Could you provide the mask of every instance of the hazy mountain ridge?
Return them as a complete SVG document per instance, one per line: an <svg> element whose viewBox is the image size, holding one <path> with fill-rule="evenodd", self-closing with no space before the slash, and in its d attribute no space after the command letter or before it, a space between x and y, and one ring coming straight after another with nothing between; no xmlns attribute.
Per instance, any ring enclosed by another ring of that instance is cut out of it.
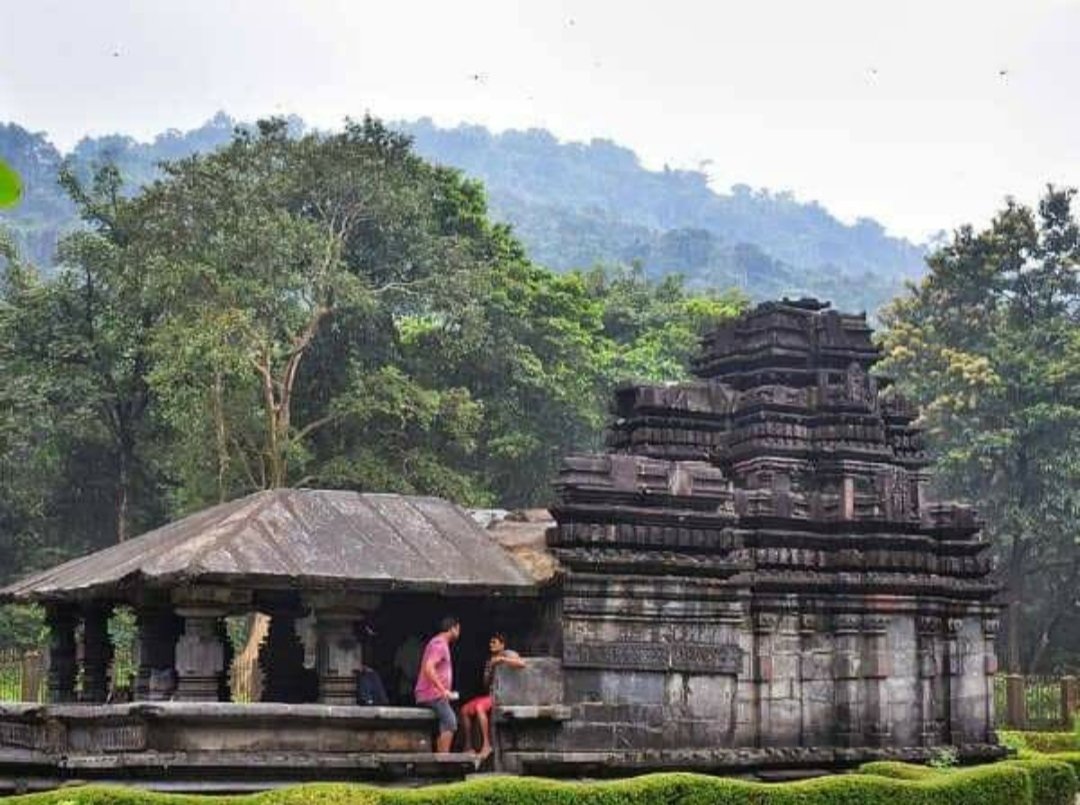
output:
<svg viewBox="0 0 1080 805"><path fill-rule="evenodd" d="M703 172L644 169L634 152L605 139L584 143L562 143L546 130L510 131L495 135L482 126L464 125L444 130L424 119L393 124L413 135L418 153L429 159L456 167L486 184L493 216L512 224L536 262L560 270L602 263L641 263L651 275L680 272L694 285L725 287L738 284L756 298L808 292L828 297L844 308L873 310L923 269L924 248L886 234L880 224L867 218L845 225L816 202L799 202L790 195L736 185L728 194L714 192ZM55 180L64 156L85 176L100 162L115 161L133 188L155 178L158 162L218 147L229 139L237 122L221 112L202 126L186 132L168 130L147 143L122 135L83 138L67 156L60 153L42 133L32 133L15 124L0 125L0 153L24 177L28 191L20 206L1 217L26 255L38 264L50 264L57 237L75 225L72 206ZM289 124L298 132L305 127L301 120L292 117Z"/></svg>

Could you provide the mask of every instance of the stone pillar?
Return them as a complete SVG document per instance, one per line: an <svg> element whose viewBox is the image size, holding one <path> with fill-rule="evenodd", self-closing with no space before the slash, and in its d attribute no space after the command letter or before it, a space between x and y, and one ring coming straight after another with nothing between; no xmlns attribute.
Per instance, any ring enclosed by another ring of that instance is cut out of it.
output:
<svg viewBox="0 0 1080 805"><path fill-rule="evenodd" d="M225 669L225 647L220 628L220 620L226 614L226 610L206 607L182 607L176 611L183 619L183 631L176 645L176 666L177 678L176 699L188 701L220 701L222 680Z"/></svg>
<svg viewBox="0 0 1080 805"><path fill-rule="evenodd" d="M326 704L347 705L356 704L356 674L360 669L362 662L361 645L355 634L356 614L336 612L322 612L317 615L316 627L317 637L317 650L316 669L318 676L319 702Z"/></svg>
<svg viewBox="0 0 1080 805"><path fill-rule="evenodd" d="M1000 621L995 617L985 617L983 621L984 652L985 692L985 715L986 733L985 740L992 743L996 719L995 706L995 678L998 668L998 663L996 651L996 639ZM1067 719L1066 724L1070 723Z"/></svg>
<svg viewBox="0 0 1080 805"><path fill-rule="evenodd" d="M108 675L109 667L113 657L113 648L108 631L108 624L113 608L109 605L89 605L83 609L82 684L80 700L89 703L103 703L107 700L109 683Z"/></svg>
<svg viewBox="0 0 1080 805"><path fill-rule="evenodd" d="M1024 679L1021 675L1009 674L1005 676L1006 704L1006 726L1010 729L1024 730L1027 726L1026 703L1024 684Z"/></svg>
<svg viewBox="0 0 1080 805"><path fill-rule="evenodd" d="M916 619L918 680L920 693L921 742L923 746L935 746L942 742L940 719L940 710L939 687L941 683L941 668L939 646L939 638L941 619L934 616L918 616Z"/></svg>
<svg viewBox="0 0 1080 805"><path fill-rule="evenodd" d="M216 624L217 635L223 650L223 672L219 675L218 700L227 702L232 700L232 674L235 655L233 644L229 637L226 623L223 617L217 619Z"/></svg>
<svg viewBox="0 0 1080 805"><path fill-rule="evenodd" d="M299 703L305 701L303 680L307 672L304 666L304 648L296 629L296 613L285 610L278 610L270 613L269 631L259 651L259 661L264 677L263 701L272 702Z"/></svg>
<svg viewBox="0 0 1080 805"><path fill-rule="evenodd" d="M949 743L959 744L964 742L963 726L960 722L962 707L961 697L962 689L962 680L965 671L964 658L960 641L960 633L963 628L963 619L956 617L946 617L944 621L944 653L945 663L944 674L947 686L947 712L946 721Z"/></svg>
<svg viewBox="0 0 1080 805"><path fill-rule="evenodd" d="M853 476L843 476L841 484L841 499L840 504L841 518L845 520L853 520L855 516L855 482Z"/></svg>
<svg viewBox="0 0 1080 805"><path fill-rule="evenodd" d="M799 660L800 746L821 746L830 743L833 728L833 713L834 687L832 671L832 636L823 629L822 618L817 613L803 613L799 615L800 655Z"/></svg>
<svg viewBox="0 0 1080 805"><path fill-rule="evenodd" d="M835 714L837 742L839 746L858 746L863 744L862 703L860 694L861 682L861 617L854 614L837 614L835 618L835 648L833 669Z"/></svg>
<svg viewBox="0 0 1080 805"><path fill-rule="evenodd" d="M1061 716L1063 725L1071 725L1075 716L1080 713L1080 679L1074 676L1065 676L1060 679L1061 691Z"/></svg>
<svg viewBox="0 0 1080 805"><path fill-rule="evenodd" d="M175 664L175 648L181 626L178 618L169 607L146 605L138 608L136 612L136 676L132 693L135 700L159 700L168 696L168 691L163 689L160 684L150 685L153 677L173 671Z"/></svg>
<svg viewBox="0 0 1080 805"><path fill-rule="evenodd" d="M318 699L320 703L338 705L356 705L356 675L362 665L362 648L356 634L356 626L365 614L376 607L379 599L373 596L350 596L347 600L340 595L311 596L310 603L315 615L316 647L316 670L318 677Z"/></svg>
<svg viewBox="0 0 1080 805"><path fill-rule="evenodd" d="M757 700L757 684L755 680L755 670L757 663L756 641L748 601L742 601L733 607L727 622L732 634L732 640L739 646L741 655L738 675L736 679L736 726L733 738L733 746L753 746L758 745L760 733L760 724Z"/></svg>
<svg viewBox="0 0 1080 805"><path fill-rule="evenodd" d="M865 656L863 662L863 669L865 704L864 710L865 728L865 741L872 746L884 746L888 744L891 733L891 726L889 722L889 708L887 678L892 674L890 654L888 648L888 618L883 615L867 615L863 621L865 648Z"/></svg>
<svg viewBox="0 0 1080 805"><path fill-rule="evenodd" d="M759 612L752 615L752 626L754 634L754 652L752 668L758 712L757 716L758 732L755 740L759 746L764 745L769 735L771 702L770 688L774 675L774 651L775 633L779 625L780 616L776 613Z"/></svg>
<svg viewBox="0 0 1080 805"><path fill-rule="evenodd" d="M75 689L77 666L77 652L75 632L77 618L75 608L67 604L49 604L46 609L46 622L49 629L48 670L48 701L55 703L71 702L75 700Z"/></svg>

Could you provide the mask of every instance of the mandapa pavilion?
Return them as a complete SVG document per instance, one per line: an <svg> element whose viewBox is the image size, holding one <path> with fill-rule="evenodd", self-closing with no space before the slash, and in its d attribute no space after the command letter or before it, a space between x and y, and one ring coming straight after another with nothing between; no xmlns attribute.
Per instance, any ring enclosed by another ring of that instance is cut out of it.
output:
<svg viewBox="0 0 1080 805"><path fill-rule="evenodd" d="M438 498L323 490L281 489L262 492L205 510L125 542L31 576L0 591L0 602L34 602L44 606L49 630L47 704L0 704L0 776L36 771L46 783L72 776L198 778L213 789L215 774L234 781L260 774L346 776L457 776L472 768L471 757L434 758L430 753L431 713L410 705L411 684L393 650L431 634L442 615L454 612L468 625L457 670L461 680L480 679L490 629L520 634L520 624L533 622L541 587L526 551L506 549L465 510ZM232 660L224 619L258 612L269 616L269 629L258 656L264 679L261 703L230 703L227 674ZM135 672L130 703L109 702L112 652L108 628L109 617L117 606L132 607L136 617ZM375 668L390 689L391 707L358 707L356 674L363 664ZM406 653L405 660L414 667L420 656Z"/></svg>

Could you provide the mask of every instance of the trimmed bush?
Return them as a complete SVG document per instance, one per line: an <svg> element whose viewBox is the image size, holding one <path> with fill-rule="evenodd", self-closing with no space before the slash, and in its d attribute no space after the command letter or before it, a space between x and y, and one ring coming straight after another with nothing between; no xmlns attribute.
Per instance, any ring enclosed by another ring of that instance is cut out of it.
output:
<svg viewBox="0 0 1080 805"><path fill-rule="evenodd" d="M933 778L943 772L927 766L909 763L892 761L876 761L863 764L858 768L857 773L903 780L924 780Z"/></svg>
<svg viewBox="0 0 1080 805"><path fill-rule="evenodd" d="M1050 755L1042 756L1052 760L1069 764L1073 769L1078 778L1080 778L1080 751L1056 753Z"/></svg>
<svg viewBox="0 0 1080 805"><path fill-rule="evenodd" d="M1052 753L1080 751L1080 736L1075 732L1047 732L1000 730L997 733L1001 743L1012 748L1025 749L1043 753Z"/></svg>
<svg viewBox="0 0 1080 805"><path fill-rule="evenodd" d="M1062 762L1051 756L1004 761L998 765L1009 766L1022 769L1029 774L1032 785L1033 805L1074 805L1080 785L1076 772L1069 764Z"/></svg>
<svg viewBox="0 0 1080 805"><path fill-rule="evenodd" d="M304 785L246 796L220 797L157 794L136 789L86 786L12 798L9 805L504 805L718 805L1043 805L1032 800L1032 773L1016 765L996 764L986 767L934 773L922 780L892 779L884 775L850 774L788 783L768 784L690 774L660 774L619 781L592 783L559 782L532 778L500 777L408 790L341 784Z"/></svg>
<svg viewBox="0 0 1080 805"><path fill-rule="evenodd" d="M1020 769L1027 773L1031 782L1033 805L1074 805L1080 783L1073 767L1054 756L1043 756L1006 761L981 768L1010 767ZM925 780L958 773L954 770L936 770L925 766L895 762L876 762L865 764L858 769L859 773L903 780Z"/></svg>

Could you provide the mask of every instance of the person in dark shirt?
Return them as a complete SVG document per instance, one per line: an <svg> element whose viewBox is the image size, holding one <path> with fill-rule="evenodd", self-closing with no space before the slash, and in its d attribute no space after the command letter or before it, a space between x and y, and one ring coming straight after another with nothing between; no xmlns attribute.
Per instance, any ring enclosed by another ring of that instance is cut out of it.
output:
<svg viewBox="0 0 1080 805"><path fill-rule="evenodd" d="M491 690L495 669L499 665L521 669L525 664L524 660L515 652L506 648L506 636L499 631L491 635L489 642L490 655L485 665L483 676L483 694L472 699L465 703L461 710L465 734L466 747L471 747L473 736L473 718L478 722L480 728L482 744L477 756L483 761L492 753L491 739L490 714L493 704Z"/></svg>
<svg viewBox="0 0 1080 805"><path fill-rule="evenodd" d="M357 704L363 706L385 706L390 702L379 674L364 661L356 675L357 685ZM373 648L374 640L378 635L370 623L364 622L359 629L359 639L361 647L361 655L364 660L374 655Z"/></svg>

